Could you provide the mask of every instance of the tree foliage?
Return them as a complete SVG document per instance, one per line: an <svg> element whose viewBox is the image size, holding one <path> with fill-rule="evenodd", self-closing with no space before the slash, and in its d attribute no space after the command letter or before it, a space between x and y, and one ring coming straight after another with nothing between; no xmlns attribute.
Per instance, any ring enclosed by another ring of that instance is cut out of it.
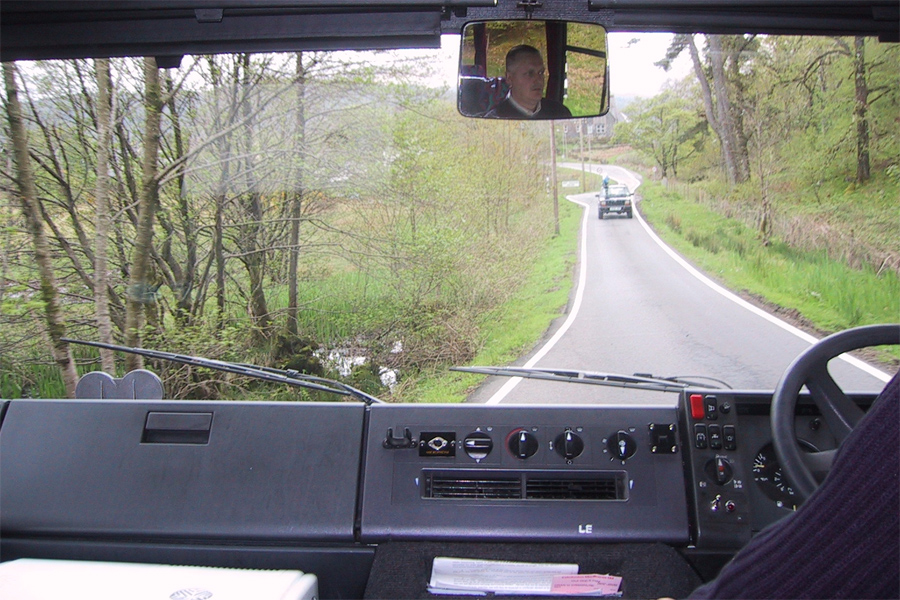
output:
<svg viewBox="0 0 900 600"><path fill-rule="evenodd" d="M305 53L301 55L247 55L186 57L180 69L159 70L151 60L51 61L31 64L20 72L23 121L34 166L35 215L47 233L47 256L62 320L73 338L105 339L192 354L322 372L322 358L335 348L349 348L407 374L471 356L480 344L477 321L517 285L515 270L551 232L549 205L543 202L546 148L544 128L510 123L473 123L460 119L444 93L406 80L410 65L367 65L338 54ZM40 279L24 217L15 209L22 195L14 162L0 165L4 238L0 299L4 309L0 327L6 395L24 394L35 370L27 364L50 362L42 336L54 326L41 312ZM253 386L206 372L155 364L173 397L221 397ZM78 350L83 369L97 368L91 351ZM2 131L3 149L12 150L9 129Z"/></svg>

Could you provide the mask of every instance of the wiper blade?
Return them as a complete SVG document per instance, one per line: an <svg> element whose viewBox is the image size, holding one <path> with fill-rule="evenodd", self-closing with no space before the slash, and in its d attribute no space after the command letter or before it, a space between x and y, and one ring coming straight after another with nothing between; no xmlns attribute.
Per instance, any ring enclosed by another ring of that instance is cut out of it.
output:
<svg viewBox="0 0 900 600"><path fill-rule="evenodd" d="M343 382L305 374L292 370L282 370L240 363L236 363L173 353L95 342L66 338L60 338L65 342L129 353L156 359L232 373L270 382L281 383L297 387L353 397L369 405L384 402Z"/></svg>
<svg viewBox="0 0 900 600"><path fill-rule="evenodd" d="M691 382L683 381L676 377L657 377L647 374L628 375L561 369L512 367L500 367L487 366L483 367L450 367L454 371L509 377L517 377L555 381L637 389L644 389L654 391L680 391L697 384Z"/></svg>

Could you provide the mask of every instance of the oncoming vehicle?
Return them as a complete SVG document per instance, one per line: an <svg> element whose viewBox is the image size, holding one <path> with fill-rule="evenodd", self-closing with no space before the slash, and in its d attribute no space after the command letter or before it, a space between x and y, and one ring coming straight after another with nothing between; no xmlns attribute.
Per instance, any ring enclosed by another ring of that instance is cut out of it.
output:
<svg viewBox="0 0 900 600"><path fill-rule="evenodd" d="M0 3L0 59L4 70L0 225L0 597L7 598L414 598L494 596L665 597L897 597L898 583L898 359L900 293L896 242L900 12L895 0L542 0L271 0L196 0L29 2ZM781 276L803 303L778 305L746 281L753 275L770 282ZM633 194L641 193L641 217L625 227L590 224L591 213L633 215ZM522 49L528 58L528 106L512 103ZM634 87L665 67L674 74L647 94Z"/></svg>
<svg viewBox="0 0 900 600"><path fill-rule="evenodd" d="M633 206L634 194L624 185L610 185L601 192L597 194L598 208L598 217L601 219L611 214L624 215L631 219L633 215Z"/></svg>

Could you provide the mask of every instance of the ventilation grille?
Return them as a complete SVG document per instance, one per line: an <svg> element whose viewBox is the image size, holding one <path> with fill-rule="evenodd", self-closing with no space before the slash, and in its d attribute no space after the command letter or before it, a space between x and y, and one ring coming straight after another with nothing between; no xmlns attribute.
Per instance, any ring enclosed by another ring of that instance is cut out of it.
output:
<svg viewBox="0 0 900 600"><path fill-rule="evenodd" d="M426 477L426 497L433 498L464 499L520 499L522 495L521 479L517 477L486 477L478 475L474 477L470 477L463 474L455 475L432 475Z"/></svg>
<svg viewBox="0 0 900 600"><path fill-rule="evenodd" d="M575 500L610 501L627 499L626 475L624 471L606 472L555 473L551 472L474 472L470 470L450 471L427 471L423 472L422 494L423 498L474 500Z"/></svg>
<svg viewBox="0 0 900 600"><path fill-rule="evenodd" d="M526 499L551 500L620 500L619 491L620 487L615 473L609 474L599 474L596 478L584 479L559 478L547 479L528 478L526 482Z"/></svg>

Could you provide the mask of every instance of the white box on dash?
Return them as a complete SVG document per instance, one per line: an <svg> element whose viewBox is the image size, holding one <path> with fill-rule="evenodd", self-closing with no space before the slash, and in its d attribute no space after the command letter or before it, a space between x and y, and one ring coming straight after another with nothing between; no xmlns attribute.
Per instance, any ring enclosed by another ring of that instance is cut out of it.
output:
<svg viewBox="0 0 900 600"><path fill-rule="evenodd" d="M293 570L256 570L102 562L33 559L19 559L0 564L0 596L4 600L119 600L124 598L138 600L316 600L318 593L316 576Z"/></svg>

